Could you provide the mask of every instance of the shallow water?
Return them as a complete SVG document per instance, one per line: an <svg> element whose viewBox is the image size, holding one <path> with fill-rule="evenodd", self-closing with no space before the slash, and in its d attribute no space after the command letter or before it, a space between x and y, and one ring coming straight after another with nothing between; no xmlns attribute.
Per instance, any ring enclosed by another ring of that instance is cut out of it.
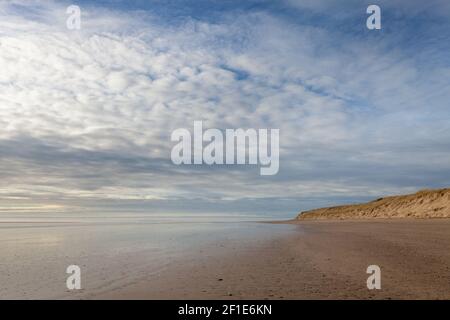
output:
<svg viewBox="0 0 450 320"><path fill-rule="evenodd" d="M183 263L183 259L191 259L197 255L218 254L231 247L258 243L279 236L283 236L294 228L289 225L278 225L255 222L264 218L252 216L189 216L163 215L159 216L131 215L29 214L0 214L0 299L90 298L155 276L171 263ZM66 268L73 264L81 267L82 290L69 291L66 287Z"/></svg>

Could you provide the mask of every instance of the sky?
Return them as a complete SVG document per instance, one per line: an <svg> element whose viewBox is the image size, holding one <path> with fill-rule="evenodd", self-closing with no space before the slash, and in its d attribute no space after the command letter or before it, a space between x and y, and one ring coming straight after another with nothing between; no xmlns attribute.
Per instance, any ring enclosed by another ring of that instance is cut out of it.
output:
<svg viewBox="0 0 450 320"><path fill-rule="evenodd" d="M420 189L449 187L450 177L450 1L361 1L284 0L276 1L187 0L151 1L35 1L13 0L0 2L0 212L100 212L261 214L279 217L294 217L299 211L317 207L365 201L387 195L414 192ZM203 121L204 128L271 128L280 129L280 169L276 176L260 176L258 166L176 166L170 160L171 132L179 127L192 130L194 121ZM381 6L382 30L368 30L366 7L371 4ZM81 30L68 30L66 8L73 4L81 8Z"/></svg>

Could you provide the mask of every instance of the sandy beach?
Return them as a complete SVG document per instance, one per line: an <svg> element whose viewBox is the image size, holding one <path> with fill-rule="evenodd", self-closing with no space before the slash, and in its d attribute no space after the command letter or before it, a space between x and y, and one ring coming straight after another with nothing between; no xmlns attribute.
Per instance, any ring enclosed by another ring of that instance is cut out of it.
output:
<svg viewBox="0 0 450 320"><path fill-rule="evenodd" d="M210 218L176 222L171 220L128 217L107 223L85 219L83 223L72 221L56 223L35 223L31 221L0 224L0 252L2 259L0 266L0 299L450 299L450 219L409 219L337 221L320 220L316 221L260 222L228 221L204 222ZM66 287L66 267L71 264L80 265L82 272L82 290L69 291ZM368 265L378 265L381 269L381 290L368 290L366 286Z"/></svg>
<svg viewBox="0 0 450 320"><path fill-rule="evenodd" d="M288 236L253 246L244 243L231 249L227 254L213 258L188 261L182 265L170 265L155 278L97 298L154 299L167 299L171 298L186 299L450 299L450 220L437 219L433 220L323 221L299 222L290 222L296 229ZM366 286L366 267L373 264L380 265L382 276L382 290L368 290Z"/></svg>

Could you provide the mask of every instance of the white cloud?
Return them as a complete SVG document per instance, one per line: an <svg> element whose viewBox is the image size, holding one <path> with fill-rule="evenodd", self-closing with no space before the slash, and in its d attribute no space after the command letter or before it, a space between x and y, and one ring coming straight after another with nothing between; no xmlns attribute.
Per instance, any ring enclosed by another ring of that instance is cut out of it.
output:
<svg viewBox="0 0 450 320"><path fill-rule="evenodd" d="M402 123L402 114L408 112L423 118L425 103L431 101L435 112L443 112L448 93L438 92L449 82L441 69L421 71L413 57L406 57L402 51L385 51L383 46L353 39L349 36L313 26L295 26L267 13L246 13L222 23L191 20L178 26L163 25L150 13L144 15L135 12L121 13L93 7L82 9L82 30L74 31L65 29L65 7L55 2L35 3L12 1L0 5L0 135L3 142L0 192L6 200L16 195L25 195L32 201L75 203L84 199L165 200L199 199L206 201L213 199L236 200L250 198L296 198L344 194L358 196L394 191L399 186L391 181L371 181L374 166L388 159L393 166L409 161L411 168L423 166L425 159L416 149L407 149L408 158L394 149L397 143L409 147L402 129L412 129L407 137L425 141L437 133L432 126L426 131L416 132L415 123ZM170 132L179 127L191 128L194 120L204 120L209 127L226 128L280 128L282 153L280 178L261 180L253 168L205 168L175 167L170 162ZM39 18L17 9L13 4L39 11ZM442 122L439 128L444 134L438 142L448 139L448 125ZM382 168L383 176L395 172L395 167ZM411 190L413 182L399 184L406 190ZM324 175L321 161L329 165ZM362 170L352 175L351 167ZM446 170L450 169L446 163L439 163Z"/></svg>

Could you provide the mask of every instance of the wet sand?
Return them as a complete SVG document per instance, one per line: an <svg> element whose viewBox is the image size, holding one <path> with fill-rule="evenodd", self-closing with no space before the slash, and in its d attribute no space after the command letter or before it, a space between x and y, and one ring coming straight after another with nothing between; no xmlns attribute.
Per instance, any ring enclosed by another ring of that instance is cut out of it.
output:
<svg viewBox="0 0 450 320"><path fill-rule="evenodd" d="M178 264L171 264L159 273L132 285L93 297L112 299L450 299L450 219L410 220L398 220L338 221L292 221L293 231L288 235L260 243L241 243L228 248L219 254L212 248L205 248L203 255L193 257ZM381 268L381 290L368 290L366 286L367 277L366 270L368 266L375 264Z"/></svg>
<svg viewBox="0 0 450 320"><path fill-rule="evenodd" d="M128 292L143 284L147 287L153 287L153 281L159 278L160 274L167 274L167 279L173 278L170 273L174 266L187 266L191 264L218 261L226 257L232 257L241 247L250 248L258 248L274 239L283 238L292 233L296 226L288 225L276 225L246 221L240 216L238 221L234 217L206 216L189 217L169 216L104 215L92 214L87 216L73 215L53 215L47 214L39 216L0 214L0 299L93 299L106 297L111 294L117 294L126 297ZM66 283L68 275L65 271L69 265L78 265L81 270L81 290L68 290ZM164 282L157 287L166 293L171 292L170 282Z"/></svg>

